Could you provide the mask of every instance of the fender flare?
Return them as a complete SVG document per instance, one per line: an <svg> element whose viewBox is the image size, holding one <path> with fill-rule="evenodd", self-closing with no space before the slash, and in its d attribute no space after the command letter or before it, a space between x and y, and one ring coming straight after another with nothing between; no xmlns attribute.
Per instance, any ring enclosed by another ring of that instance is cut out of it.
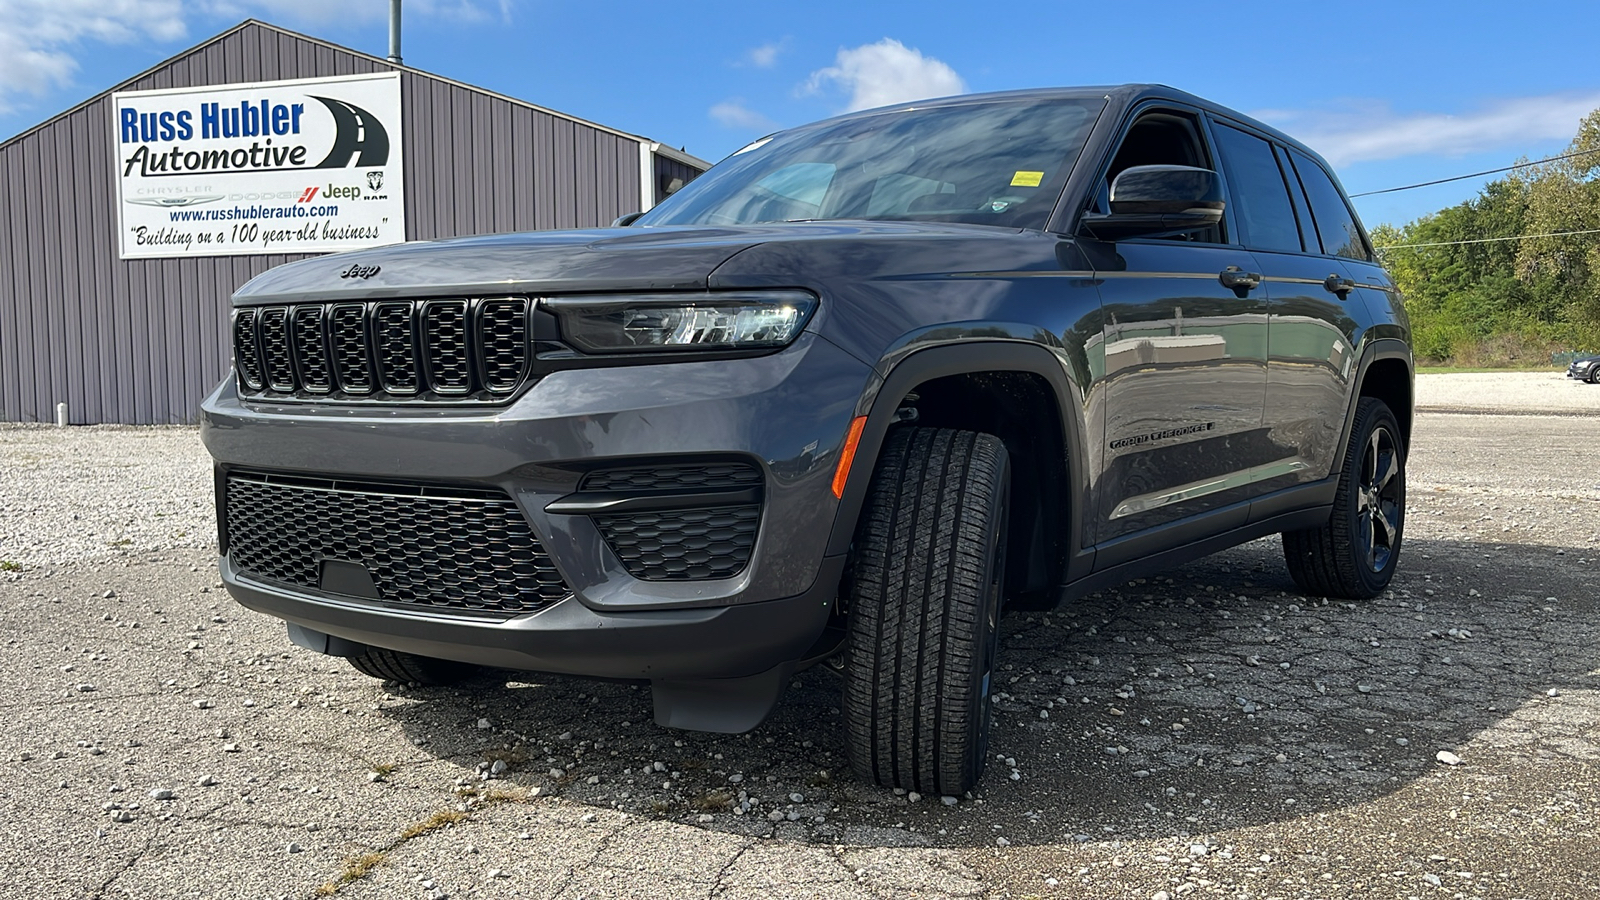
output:
<svg viewBox="0 0 1600 900"><path fill-rule="evenodd" d="M1358 369L1358 377L1352 385L1333 466L1330 477L1337 479L1344 465L1357 405L1363 394L1362 390L1373 364L1381 360L1399 359L1404 363L1411 381L1410 392L1413 409L1393 411L1398 419L1403 419L1407 431L1406 454L1410 452L1410 434L1414 424L1415 388L1415 371L1412 352L1406 341L1398 338L1378 338L1369 342L1363 350Z"/></svg>
<svg viewBox="0 0 1600 900"><path fill-rule="evenodd" d="M1084 550L1082 512L1088 509L1089 487L1082 419L1082 392L1069 376L1065 361L1042 345L1019 341L969 341L920 350L903 357L885 377L874 378L858 401L855 415L867 417L838 508L826 551L828 555L843 554L849 550L879 454L891 426L895 423L899 401L918 384L946 376L993 371L1021 372L1041 376L1051 388L1062 423L1068 491L1070 506L1065 524L1068 554L1065 576L1070 577L1092 565L1092 550Z"/></svg>

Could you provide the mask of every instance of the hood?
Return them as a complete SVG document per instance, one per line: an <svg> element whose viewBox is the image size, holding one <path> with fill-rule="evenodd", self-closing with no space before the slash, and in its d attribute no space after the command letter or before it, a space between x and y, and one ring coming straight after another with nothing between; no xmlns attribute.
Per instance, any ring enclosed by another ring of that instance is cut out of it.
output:
<svg viewBox="0 0 1600 900"><path fill-rule="evenodd" d="M603 292L706 289L713 271L738 253L762 243L853 238L906 238L924 234L972 233L975 226L850 222L829 222L730 227L693 227L612 228L495 235L403 244L324 256L281 265L249 281L234 294L235 303L378 299L397 296L523 293Z"/></svg>

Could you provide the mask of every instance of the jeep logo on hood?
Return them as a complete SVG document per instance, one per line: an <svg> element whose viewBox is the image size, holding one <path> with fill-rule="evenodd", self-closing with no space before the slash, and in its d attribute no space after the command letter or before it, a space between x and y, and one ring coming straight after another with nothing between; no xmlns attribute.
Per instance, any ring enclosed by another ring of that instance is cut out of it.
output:
<svg viewBox="0 0 1600 900"><path fill-rule="evenodd" d="M367 279L377 274L381 271L381 267L376 265L370 266L366 266L355 264L340 273L339 277L345 279L354 278Z"/></svg>

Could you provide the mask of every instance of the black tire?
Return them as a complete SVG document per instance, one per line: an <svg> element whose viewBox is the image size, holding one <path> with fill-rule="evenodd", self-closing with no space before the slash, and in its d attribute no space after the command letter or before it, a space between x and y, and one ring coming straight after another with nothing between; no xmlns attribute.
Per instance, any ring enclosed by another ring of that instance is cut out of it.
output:
<svg viewBox="0 0 1600 900"><path fill-rule="evenodd" d="M989 434L949 429L903 428L889 436L878 462L857 529L847 598L848 644L843 707L851 767L862 780L929 794L959 795L977 783L986 763L991 716L989 689L997 647L997 624L1003 591L1010 484L1009 459L1003 442Z"/></svg>
<svg viewBox="0 0 1600 900"><path fill-rule="evenodd" d="M1600 383L1600 364L1591 368L1584 379L1587 383L1592 384Z"/></svg>
<svg viewBox="0 0 1600 900"><path fill-rule="evenodd" d="M1398 562L1404 526L1406 450L1398 423L1388 406L1374 398L1360 398L1330 520L1325 526L1282 534L1284 553L1289 572L1298 586L1306 594L1348 599L1369 599L1381 593L1390 582Z"/></svg>
<svg viewBox="0 0 1600 900"><path fill-rule="evenodd" d="M450 686L469 679L480 672L479 667L453 661L431 658L403 652L369 646L362 654L346 658L349 664L359 672L378 679L429 686Z"/></svg>

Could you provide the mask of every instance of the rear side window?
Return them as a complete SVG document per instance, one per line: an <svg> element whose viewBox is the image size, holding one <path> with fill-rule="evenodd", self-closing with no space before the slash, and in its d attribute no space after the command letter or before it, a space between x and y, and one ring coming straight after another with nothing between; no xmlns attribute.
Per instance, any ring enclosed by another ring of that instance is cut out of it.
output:
<svg viewBox="0 0 1600 900"><path fill-rule="evenodd" d="M1258 249L1299 252L1303 250L1297 222L1283 175L1269 142L1234 128L1218 124L1216 137L1229 179L1229 198L1233 204L1236 218L1242 223L1247 244Z"/></svg>
<svg viewBox="0 0 1600 900"><path fill-rule="evenodd" d="M1299 153L1291 151L1293 162L1306 193L1324 253L1366 261L1371 259L1360 231L1341 192L1320 165Z"/></svg>

